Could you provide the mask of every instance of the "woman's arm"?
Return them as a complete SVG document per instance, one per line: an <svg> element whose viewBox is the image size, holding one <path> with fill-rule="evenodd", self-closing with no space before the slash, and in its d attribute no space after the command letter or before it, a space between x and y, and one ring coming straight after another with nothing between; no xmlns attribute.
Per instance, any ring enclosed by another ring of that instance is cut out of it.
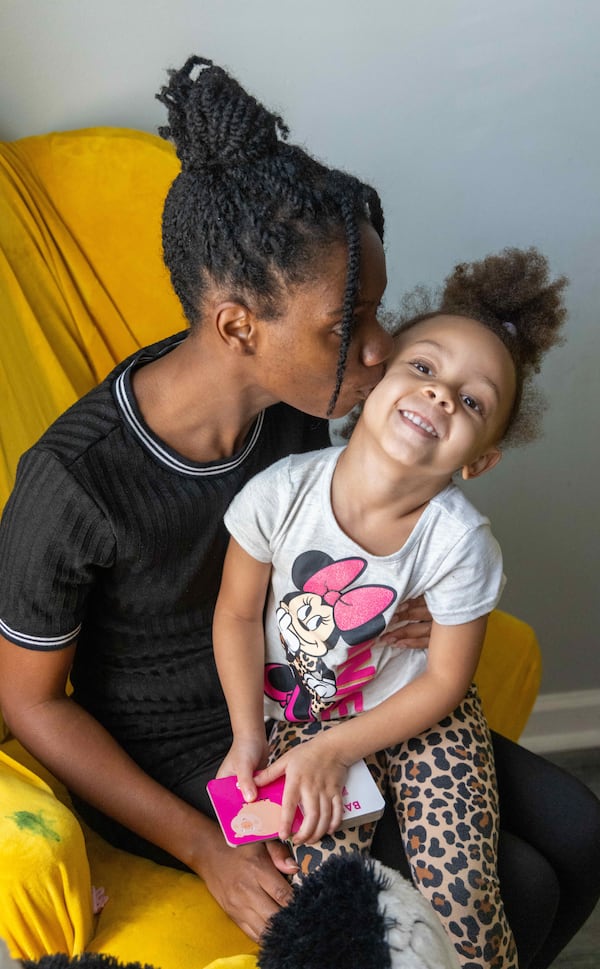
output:
<svg viewBox="0 0 600 969"><path fill-rule="evenodd" d="M281 834L282 839L289 837L292 817L297 803L301 802L305 817L304 822L294 839L297 843L316 841L331 829L332 802L337 807L337 800L348 767L361 758L415 736L438 722L455 708L465 695L476 668L482 648L487 620L486 616L471 622L455 626L441 626L433 622L426 670L421 675L373 709L322 732L310 741L290 750L257 777L258 784L266 784L285 773L286 779Z"/></svg>
<svg viewBox="0 0 600 969"><path fill-rule="evenodd" d="M16 738L55 775L83 799L152 843L164 849L200 875L219 904L251 938L258 939L268 920L291 896L289 885L275 865L283 872L292 872L283 845L279 856L269 855L263 845L228 848L218 825L145 774L97 721L65 694L65 686L76 646L48 652L27 650L0 637L0 704L9 727Z"/></svg>
<svg viewBox="0 0 600 969"><path fill-rule="evenodd" d="M254 770L265 765L268 751L264 723L264 701L263 686L265 651L263 616L266 593L271 573L271 565L254 560L232 537L225 559L220 590L215 609L213 624L213 641L215 660L227 703L234 736L233 744L219 771L218 776L237 775L243 796L248 801L254 800L257 792L253 778Z"/></svg>

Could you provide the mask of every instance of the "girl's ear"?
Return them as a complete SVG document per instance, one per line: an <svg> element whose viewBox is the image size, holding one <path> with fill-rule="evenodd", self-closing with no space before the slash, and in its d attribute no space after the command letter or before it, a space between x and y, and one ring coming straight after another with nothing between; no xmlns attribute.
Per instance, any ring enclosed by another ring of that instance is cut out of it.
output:
<svg viewBox="0 0 600 969"><path fill-rule="evenodd" d="M500 449L496 447L485 454L476 459L468 465L464 465L462 469L462 478L465 480L478 477L490 470L498 464L502 457L502 453Z"/></svg>
<svg viewBox="0 0 600 969"><path fill-rule="evenodd" d="M230 301L224 301L216 306L214 310L214 320L218 334L228 347L235 352L247 355L255 353L256 325L256 320L251 310L243 304Z"/></svg>

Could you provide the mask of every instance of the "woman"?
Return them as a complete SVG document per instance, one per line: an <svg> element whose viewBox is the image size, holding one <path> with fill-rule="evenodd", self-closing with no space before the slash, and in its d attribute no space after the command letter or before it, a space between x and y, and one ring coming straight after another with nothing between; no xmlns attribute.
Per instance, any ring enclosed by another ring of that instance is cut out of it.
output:
<svg viewBox="0 0 600 969"><path fill-rule="evenodd" d="M291 896L286 875L296 870L282 845L229 850L213 820L205 789L231 743L230 727L212 656L211 623L227 538L221 516L246 479L282 455L327 444L326 417L346 414L380 379L391 342L376 316L386 283L381 205L375 191L347 174L326 168L284 140L288 130L223 71L202 58L191 58L158 95L169 110L169 127L160 132L174 140L182 168L166 199L163 220L164 257L191 328L125 361L99 386L58 420L21 462L15 489L5 511L0 540L0 703L14 735L70 788L83 817L117 845L197 871L219 903L252 938L258 938L269 916ZM528 851L527 870L541 872L536 908L543 913L538 927L527 924L521 947L538 948L553 927L557 879L530 845L511 839L505 905L525 909L515 871ZM539 796L525 783L518 792L532 806ZM66 699L64 689L70 668L74 694Z"/></svg>

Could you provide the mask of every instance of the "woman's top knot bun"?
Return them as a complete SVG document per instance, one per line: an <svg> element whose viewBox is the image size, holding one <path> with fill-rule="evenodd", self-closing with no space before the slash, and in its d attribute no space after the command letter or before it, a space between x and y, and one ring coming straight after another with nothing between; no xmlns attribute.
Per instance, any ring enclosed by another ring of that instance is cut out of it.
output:
<svg viewBox="0 0 600 969"><path fill-rule="evenodd" d="M231 168L259 162L278 151L279 137L287 138L288 128L280 117L270 112L245 91L226 71L204 58L192 55L181 69L168 71L169 81L155 97L167 107L169 124L159 129L160 136L173 141L184 172L214 168Z"/></svg>
<svg viewBox="0 0 600 969"><path fill-rule="evenodd" d="M204 322L208 297L240 301L262 320L277 320L288 310L291 288L323 275L323 263L331 250L346 245L346 278L336 374L329 410L333 409L341 388L351 337L356 321L355 308L360 266L360 226L369 223L383 240L384 221L379 198L374 189L351 176L320 163L300 147L287 143L288 129L281 118L266 109L223 69L203 57L191 56L179 70L170 70L166 83L157 96L168 110L168 126L158 130L173 141L182 166L168 191L162 218L163 255L176 293L190 325L199 326Z"/></svg>

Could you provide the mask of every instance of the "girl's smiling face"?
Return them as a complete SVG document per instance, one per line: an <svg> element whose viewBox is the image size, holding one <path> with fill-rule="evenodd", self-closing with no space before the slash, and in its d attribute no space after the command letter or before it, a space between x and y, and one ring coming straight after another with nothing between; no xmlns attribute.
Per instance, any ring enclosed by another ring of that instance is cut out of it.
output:
<svg viewBox="0 0 600 969"><path fill-rule="evenodd" d="M480 322L461 316L439 315L419 322L399 335L396 341L397 350L387 369L385 377L369 396L361 418L388 456L406 466L416 467L442 478L463 467L465 477L474 477L493 466L500 458L498 443L502 437L513 406L516 389L515 367L508 351L497 336Z"/></svg>

